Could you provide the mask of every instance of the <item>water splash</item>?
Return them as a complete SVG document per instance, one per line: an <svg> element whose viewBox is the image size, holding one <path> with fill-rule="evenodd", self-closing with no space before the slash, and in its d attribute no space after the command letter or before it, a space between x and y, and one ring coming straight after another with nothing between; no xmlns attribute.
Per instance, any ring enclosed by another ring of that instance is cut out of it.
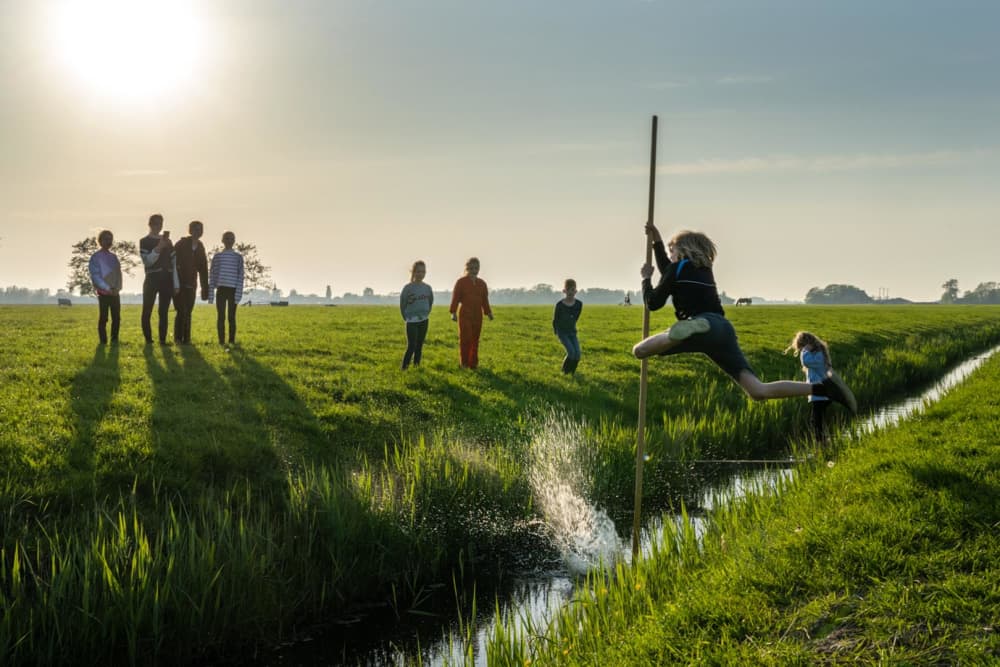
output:
<svg viewBox="0 0 1000 667"><path fill-rule="evenodd" d="M582 574L601 564L609 565L621 556L623 549L613 522L604 509L597 507L587 499L590 493L589 459L594 448L588 446L581 426L566 416L552 412L547 416L534 437L529 452L529 480L547 531L559 551L566 569L573 574Z"/></svg>

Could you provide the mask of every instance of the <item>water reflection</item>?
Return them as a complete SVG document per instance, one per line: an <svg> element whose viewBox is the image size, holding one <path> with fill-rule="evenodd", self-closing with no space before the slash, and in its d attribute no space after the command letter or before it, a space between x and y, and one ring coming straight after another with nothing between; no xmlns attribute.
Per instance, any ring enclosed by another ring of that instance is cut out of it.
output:
<svg viewBox="0 0 1000 667"><path fill-rule="evenodd" d="M998 346L963 362L953 369L921 395L881 409L867 419L861 420L856 423L853 430L853 436L858 437L873 433L880 429L895 425L904 419L923 410L926 406L939 400L951 389L967 378L973 371L977 369L988 359L1000 350Z"/></svg>

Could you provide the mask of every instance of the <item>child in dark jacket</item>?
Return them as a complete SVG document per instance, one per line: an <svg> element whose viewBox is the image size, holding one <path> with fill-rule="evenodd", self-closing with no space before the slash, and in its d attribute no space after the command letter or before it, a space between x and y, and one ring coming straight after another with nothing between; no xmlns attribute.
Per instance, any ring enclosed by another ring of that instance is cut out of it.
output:
<svg viewBox="0 0 1000 667"><path fill-rule="evenodd" d="M576 325L582 311L583 303L575 298L577 287L575 279L565 279L563 292L565 297L556 303L553 314L553 330L567 352L562 364L562 372L566 374L574 374L581 357L581 349L577 334Z"/></svg>
<svg viewBox="0 0 1000 667"><path fill-rule="evenodd" d="M174 246L174 269L173 274L175 315L174 338L176 343L191 344L191 326L193 311L200 287L202 301L207 301L209 297L208 270L207 255L204 245L200 240L205 229L200 221L192 221L189 225L189 235L179 240Z"/></svg>

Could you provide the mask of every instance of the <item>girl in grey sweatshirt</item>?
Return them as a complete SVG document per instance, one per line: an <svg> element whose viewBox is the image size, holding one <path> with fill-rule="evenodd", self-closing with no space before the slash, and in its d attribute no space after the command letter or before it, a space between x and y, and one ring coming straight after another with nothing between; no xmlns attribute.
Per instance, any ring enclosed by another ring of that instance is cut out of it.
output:
<svg viewBox="0 0 1000 667"><path fill-rule="evenodd" d="M400 311L406 325L407 348L403 358L401 369L406 370L410 365L419 366L421 360L422 348L428 328L430 311L433 304L433 292L431 287L423 282L426 272L425 262L418 260L413 265L411 269L411 280L403 288L400 295Z"/></svg>

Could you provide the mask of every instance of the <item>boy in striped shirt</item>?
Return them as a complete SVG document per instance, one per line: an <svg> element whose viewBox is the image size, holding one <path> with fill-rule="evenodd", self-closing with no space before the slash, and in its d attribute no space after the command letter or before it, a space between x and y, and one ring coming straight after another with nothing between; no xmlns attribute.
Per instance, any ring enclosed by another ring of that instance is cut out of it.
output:
<svg viewBox="0 0 1000 667"><path fill-rule="evenodd" d="M220 346L226 342L225 325L227 318L229 325L228 343L235 343L236 329L236 307L241 300L244 284L244 260L242 255L233 249L236 240L234 232L226 231L221 238L225 249L213 256L209 273L209 303L215 302L217 311L217 329Z"/></svg>

